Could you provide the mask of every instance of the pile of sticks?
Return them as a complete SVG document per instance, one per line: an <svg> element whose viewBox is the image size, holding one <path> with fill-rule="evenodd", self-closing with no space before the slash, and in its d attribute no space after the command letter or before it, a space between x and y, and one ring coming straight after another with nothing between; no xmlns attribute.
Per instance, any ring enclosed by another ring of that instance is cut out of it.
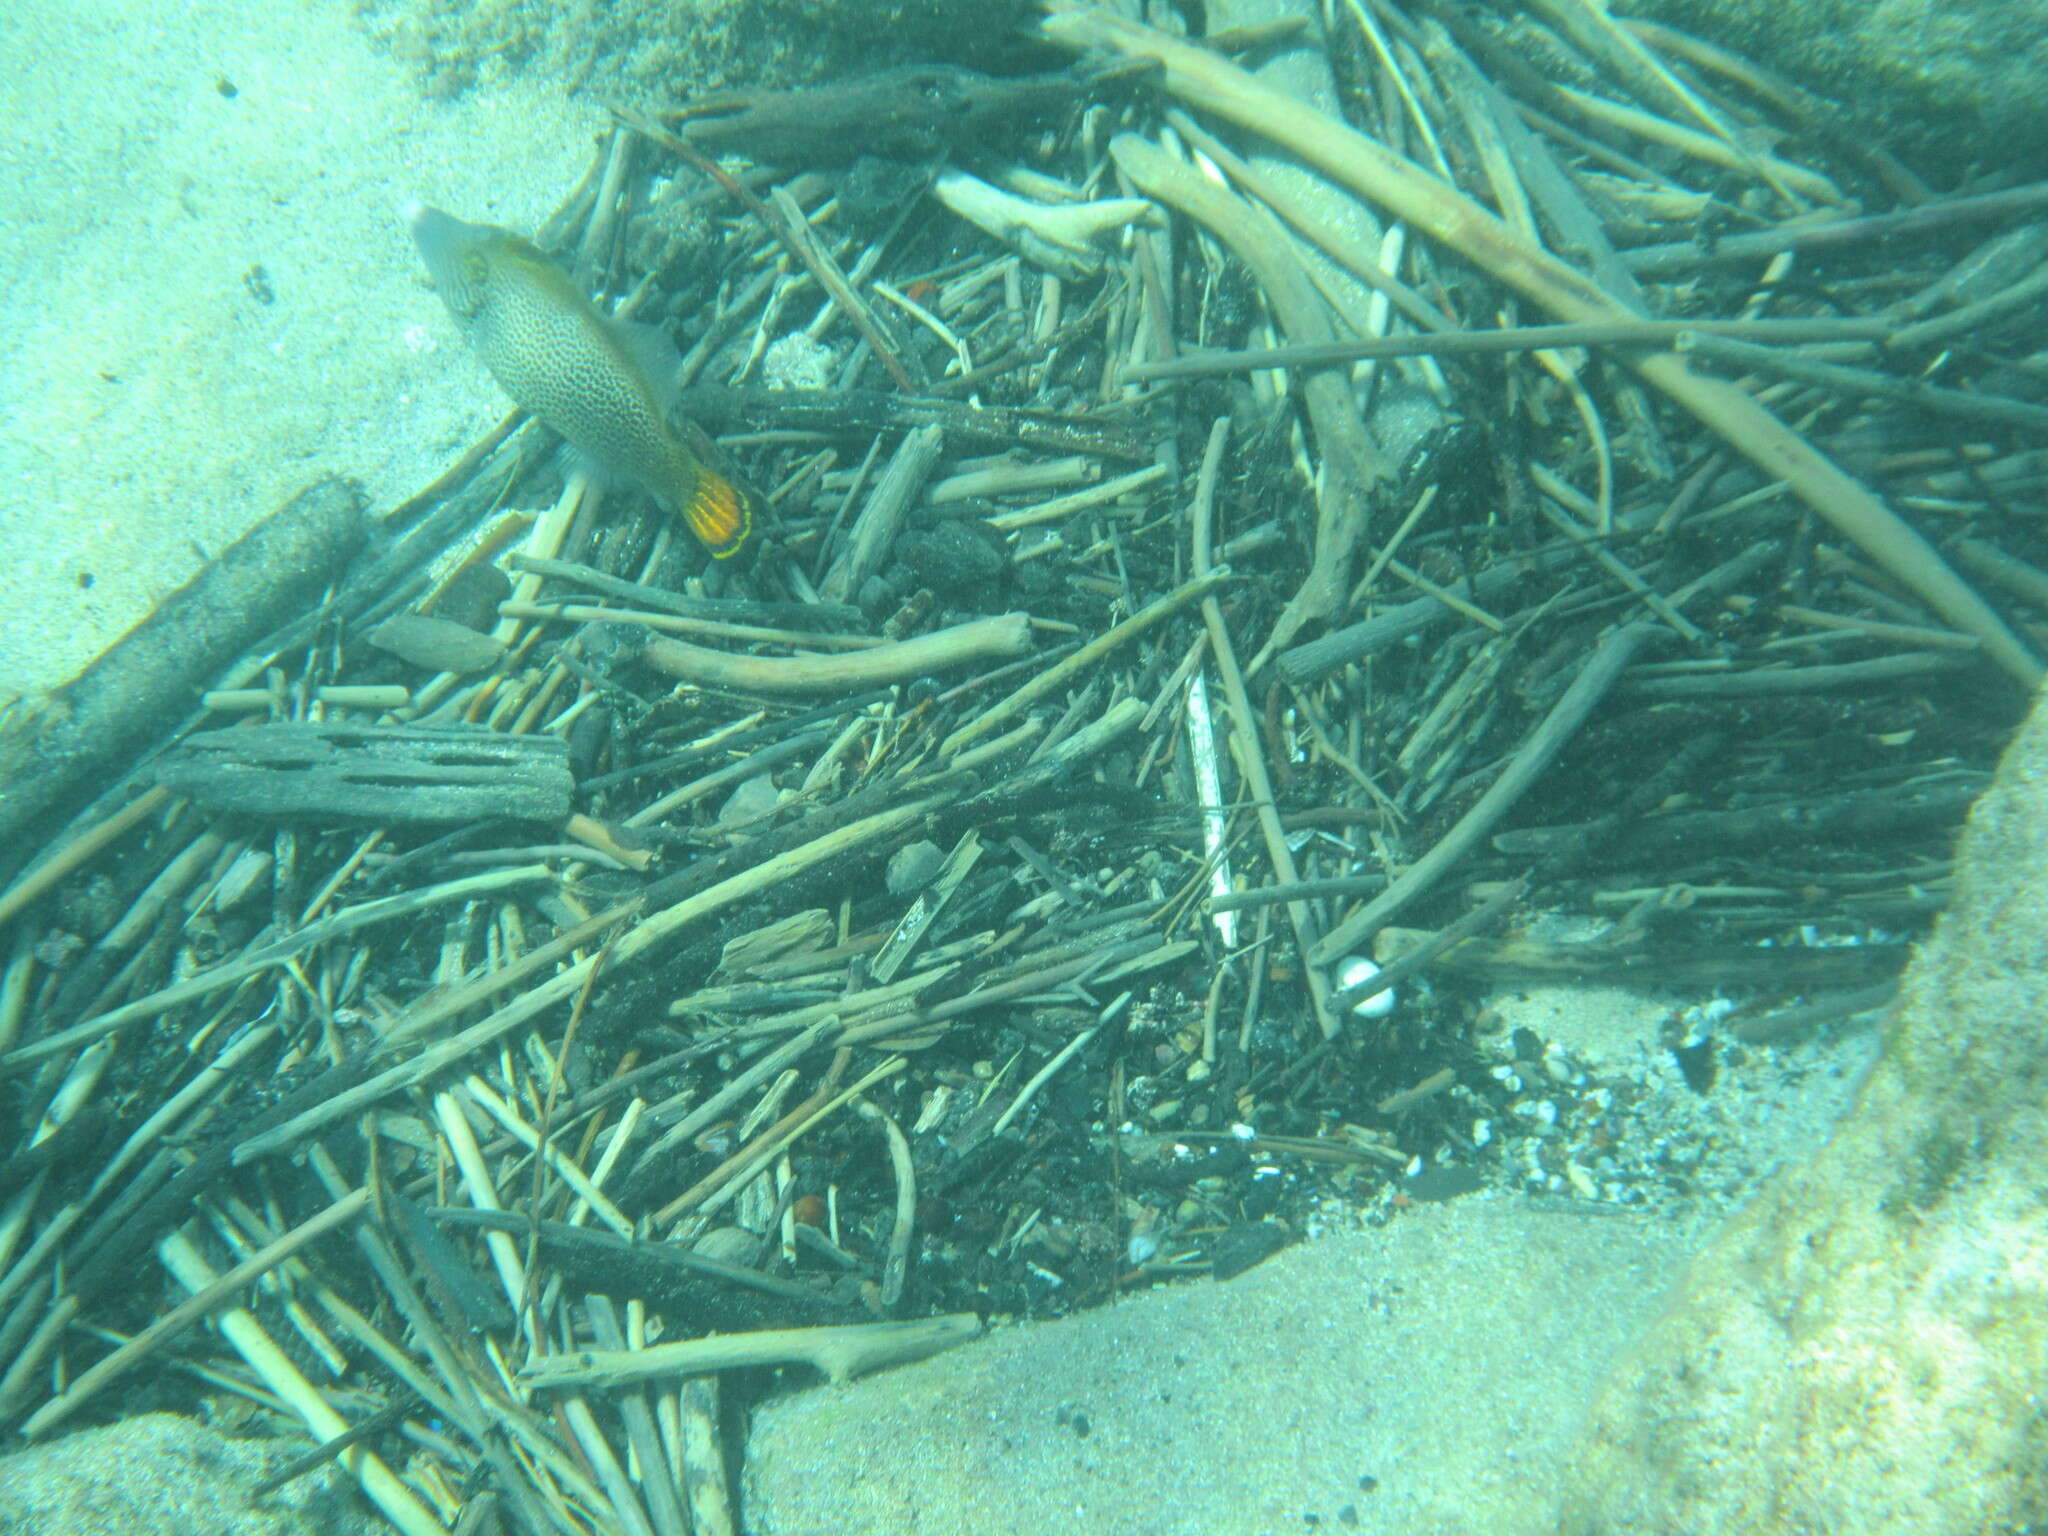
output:
<svg viewBox="0 0 2048 1536"><path fill-rule="evenodd" d="M836 1379L959 1343L997 1313L1060 1311L1164 1274L1241 1268L1294 1214L1245 1174L1251 1158L1303 1170L1294 1198L1374 1184L1459 1134L1488 1093L1471 1019L1482 986L1530 976L1714 988L1867 1007L1947 890L1950 838L2040 671L2044 376L2022 339L2048 292L2048 185L1937 196L1875 148L1829 141L1825 106L1699 40L1561 0L1506 18L1430 0L1327 0L1319 27L1196 40L1053 0L1045 40L1136 66L1054 126L963 154L926 199L858 207L836 169L709 162L679 117L625 116L540 240L626 314L682 336L681 407L769 508L748 554L712 567L660 510L557 469L547 433L514 418L403 508L319 605L234 662L150 760L58 830L0 900L0 1419L32 1436L124 1406L236 1393L297 1424L338 1464L400 1531L730 1532L722 1372L803 1365ZM1249 66L1303 47L1328 53L1338 111L1279 90ZM1597 942L1547 945L1511 930L1537 908L1604 919ZM1372 1023L1352 1011L1398 983L1403 1005Z"/></svg>

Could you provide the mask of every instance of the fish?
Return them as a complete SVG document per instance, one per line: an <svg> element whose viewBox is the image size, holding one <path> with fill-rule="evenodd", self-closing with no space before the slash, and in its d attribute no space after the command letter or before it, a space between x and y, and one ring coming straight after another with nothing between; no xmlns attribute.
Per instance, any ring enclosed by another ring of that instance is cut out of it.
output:
<svg viewBox="0 0 2048 1536"><path fill-rule="evenodd" d="M755 521L752 497L701 462L670 423L667 409L670 350L657 334L643 335L599 309L563 268L522 237L496 226L467 222L417 200L402 212L439 295L473 350L512 399L557 432L607 476L637 485L679 513L713 558L730 559L749 541Z"/></svg>

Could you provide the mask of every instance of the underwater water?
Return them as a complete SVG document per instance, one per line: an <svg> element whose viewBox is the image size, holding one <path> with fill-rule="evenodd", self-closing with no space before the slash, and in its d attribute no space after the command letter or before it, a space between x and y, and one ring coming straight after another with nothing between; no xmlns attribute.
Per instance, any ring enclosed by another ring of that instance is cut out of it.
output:
<svg viewBox="0 0 2048 1536"><path fill-rule="evenodd" d="M2042 40L2001 6L1858 10L1281 0L1035 5L779 0L587 9L208 0L182 17L27 0L0 23L11 105L0 520L18 569L0 624L0 1532L724 1533L2019 1532L2048 1527L2040 1089L2044 881L2040 317L2048 192L2019 120Z"/></svg>

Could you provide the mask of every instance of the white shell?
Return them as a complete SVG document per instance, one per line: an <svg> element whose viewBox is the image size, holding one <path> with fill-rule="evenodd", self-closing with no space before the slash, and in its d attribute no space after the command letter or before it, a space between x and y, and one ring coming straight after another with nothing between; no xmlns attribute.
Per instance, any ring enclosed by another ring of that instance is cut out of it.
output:
<svg viewBox="0 0 2048 1536"><path fill-rule="evenodd" d="M1370 959L1362 956L1351 956L1340 962L1335 973L1336 987L1342 991L1378 976L1381 968ZM1351 1010L1356 1016L1366 1018L1381 1018L1391 1013L1396 1003L1396 991L1390 988L1355 1004Z"/></svg>

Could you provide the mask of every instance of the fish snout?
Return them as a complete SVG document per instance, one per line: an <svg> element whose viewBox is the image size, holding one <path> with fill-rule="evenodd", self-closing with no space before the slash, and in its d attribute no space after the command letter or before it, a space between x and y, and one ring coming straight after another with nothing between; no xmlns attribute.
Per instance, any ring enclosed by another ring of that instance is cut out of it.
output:
<svg viewBox="0 0 2048 1536"><path fill-rule="evenodd" d="M473 316L482 298L477 278L465 271L464 253L474 248L474 227L418 199L410 199L401 207L400 214L410 231L432 281L447 307L459 317Z"/></svg>

